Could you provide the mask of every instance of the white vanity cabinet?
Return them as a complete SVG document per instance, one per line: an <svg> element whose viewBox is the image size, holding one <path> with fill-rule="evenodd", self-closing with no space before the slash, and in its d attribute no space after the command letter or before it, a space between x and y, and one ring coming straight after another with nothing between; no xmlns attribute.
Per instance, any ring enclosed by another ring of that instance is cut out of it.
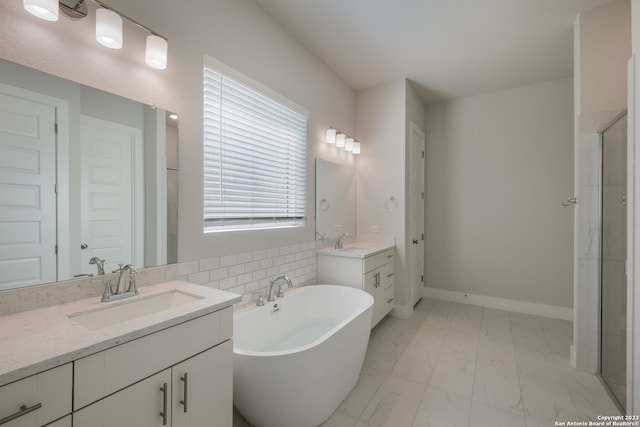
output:
<svg viewBox="0 0 640 427"><path fill-rule="evenodd" d="M221 344L168 369L162 371L92 404L74 413L74 427L113 426L155 426L192 427L208 425L215 420L215 426L232 426L232 341L228 340Z"/></svg>
<svg viewBox="0 0 640 427"><path fill-rule="evenodd" d="M383 251L366 254L362 257L346 256L337 251L324 253L318 252L318 283L325 284L337 284L350 286L365 290L374 297L374 303L372 315L372 328L394 307L394 248L389 248Z"/></svg>
<svg viewBox="0 0 640 427"><path fill-rule="evenodd" d="M202 426L215 420L215 425L231 427L232 423L232 373L233 369L232 348L232 308L225 309L140 338L75 361L73 427L124 426L138 427L167 426Z"/></svg>
<svg viewBox="0 0 640 427"><path fill-rule="evenodd" d="M5 427L40 427L53 422L72 412L72 364L69 363L40 373L0 387L0 426ZM57 427L70 426L70 416L66 425L62 419L53 425Z"/></svg>

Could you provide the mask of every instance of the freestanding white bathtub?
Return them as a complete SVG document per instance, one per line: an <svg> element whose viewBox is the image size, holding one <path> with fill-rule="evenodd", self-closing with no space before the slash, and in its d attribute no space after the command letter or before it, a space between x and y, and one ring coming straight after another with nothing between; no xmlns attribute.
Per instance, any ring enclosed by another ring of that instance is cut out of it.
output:
<svg viewBox="0 0 640 427"><path fill-rule="evenodd" d="M331 415L356 384L361 370L369 338L373 299L368 293L354 288L332 285L314 285L298 288L286 293L285 297L259 307L255 306L234 312L234 404L239 412L251 423L258 427L316 427Z"/></svg>

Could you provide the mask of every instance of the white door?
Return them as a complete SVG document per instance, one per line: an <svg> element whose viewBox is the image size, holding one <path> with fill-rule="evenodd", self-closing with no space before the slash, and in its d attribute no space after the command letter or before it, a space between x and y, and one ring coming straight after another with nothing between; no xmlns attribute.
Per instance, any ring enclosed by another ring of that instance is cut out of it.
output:
<svg viewBox="0 0 640 427"><path fill-rule="evenodd" d="M95 256L106 260L105 269L108 273L117 268L118 263L141 266L142 234L141 220L142 214L141 171L141 130L106 121L83 116L81 127L81 222L80 263L81 273L96 273L96 267L89 264L89 260Z"/></svg>
<svg viewBox="0 0 640 427"><path fill-rule="evenodd" d="M424 261L424 186L424 174L425 156L424 152L425 142L425 137L423 132L411 121L410 128L411 161L410 168L410 192L411 196L410 203L411 264L411 293L410 304L415 305L422 296L423 289Z"/></svg>
<svg viewBox="0 0 640 427"><path fill-rule="evenodd" d="M56 281L56 196L55 191L56 175L55 171L56 143L55 124L56 114L55 107L24 99L0 92L0 290L21 286Z"/></svg>

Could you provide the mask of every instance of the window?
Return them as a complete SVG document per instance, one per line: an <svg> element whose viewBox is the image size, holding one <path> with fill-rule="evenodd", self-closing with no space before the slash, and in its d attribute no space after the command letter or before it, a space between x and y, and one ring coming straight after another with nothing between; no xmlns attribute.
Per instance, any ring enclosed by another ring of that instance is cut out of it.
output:
<svg viewBox="0 0 640 427"><path fill-rule="evenodd" d="M205 56L204 77L204 230L210 232L303 226L306 222L306 192L307 112L287 100L212 59Z"/></svg>

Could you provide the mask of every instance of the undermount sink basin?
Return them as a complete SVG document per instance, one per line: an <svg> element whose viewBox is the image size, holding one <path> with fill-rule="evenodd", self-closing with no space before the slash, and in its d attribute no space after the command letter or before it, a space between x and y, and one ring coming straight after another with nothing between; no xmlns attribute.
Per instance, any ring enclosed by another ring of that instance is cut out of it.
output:
<svg viewBox="0 0 640 427"><path fill-rule="evenodd" d="M97 330L123 322L159 312L205 298L203 297L182 292L176 289L148 296L136 297L111 305L68 315L75 322L90 330Z"/></svg>

